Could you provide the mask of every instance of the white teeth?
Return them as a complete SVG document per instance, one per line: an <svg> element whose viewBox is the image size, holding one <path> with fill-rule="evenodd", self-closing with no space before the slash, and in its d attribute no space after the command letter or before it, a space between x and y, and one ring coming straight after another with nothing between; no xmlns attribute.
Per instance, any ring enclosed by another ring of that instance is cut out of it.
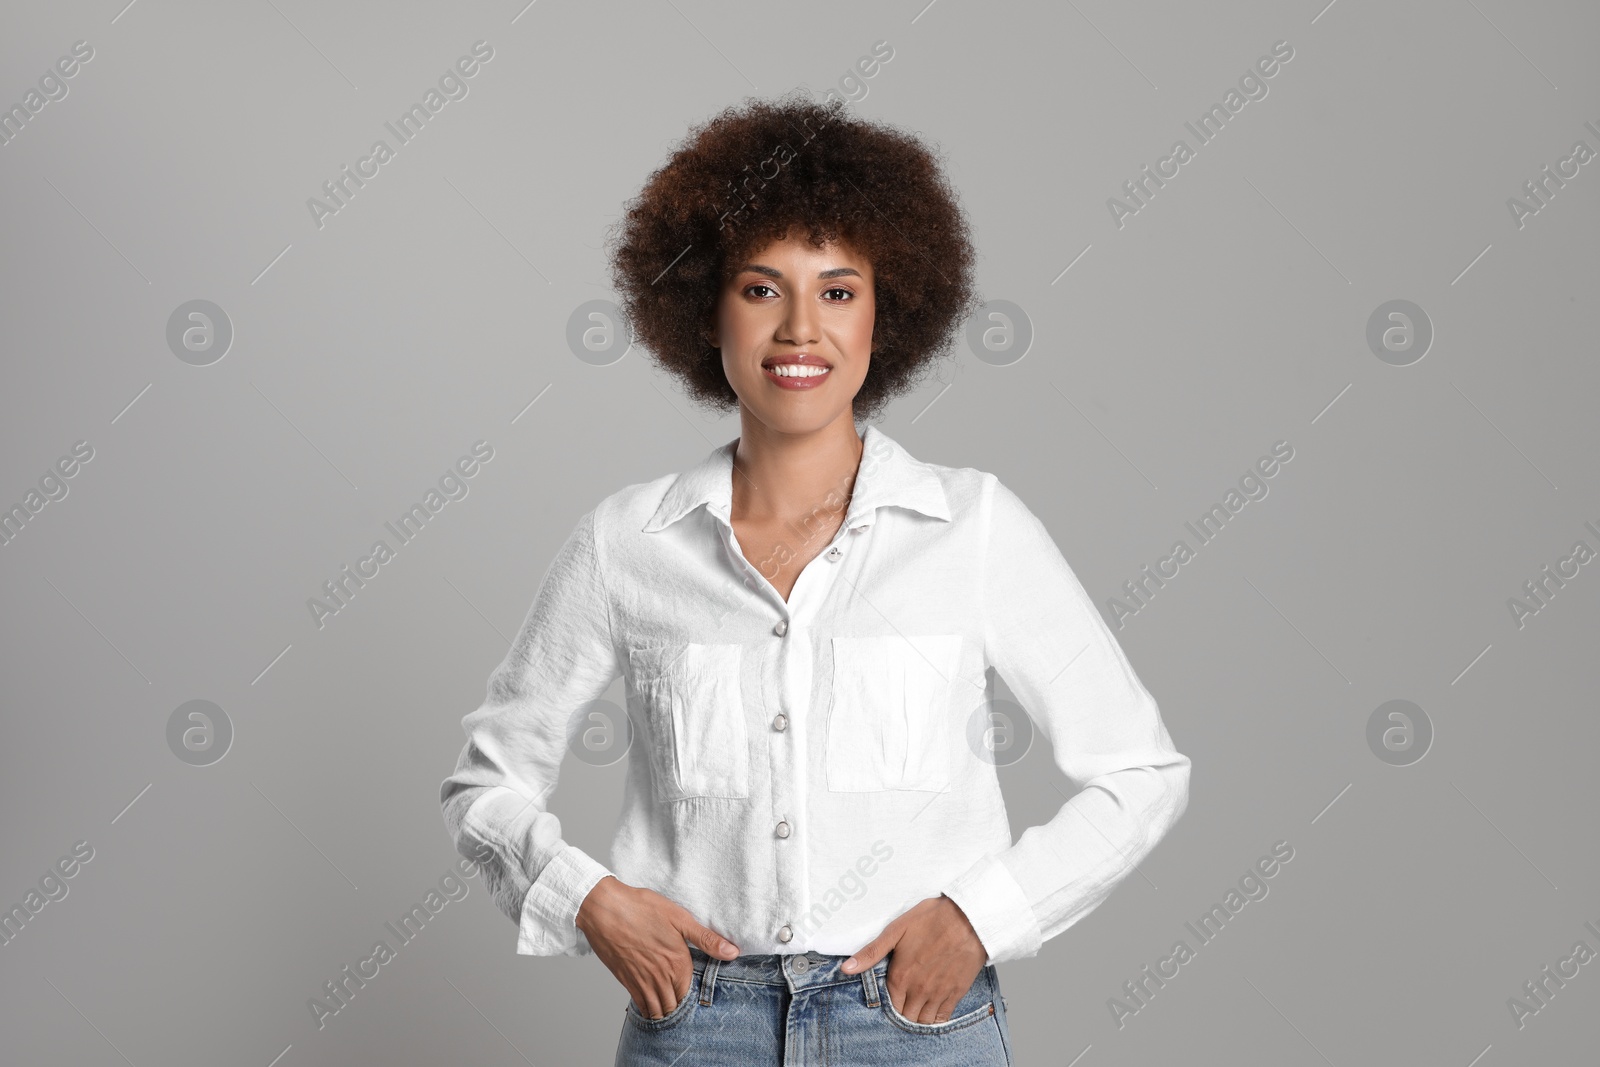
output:
<svg viewBox="0 0 1600 1067"><path fill-rule="evenodd" d="M775 375L793 377L814 377L826 373L828 368L814 365L794 364L778 364L769 368Z"/></svg>

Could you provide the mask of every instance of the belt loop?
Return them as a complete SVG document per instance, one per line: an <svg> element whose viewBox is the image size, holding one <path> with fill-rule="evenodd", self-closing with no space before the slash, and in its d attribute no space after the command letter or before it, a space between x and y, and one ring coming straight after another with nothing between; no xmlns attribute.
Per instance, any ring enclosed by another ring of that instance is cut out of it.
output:
<svg viewBox="0 0 1600 1067"><path fill-rule="evenodd" d="M712 1005L713 992L720 963L720 959L709 955L702 976L699 1002L703 1007Z"/></svg>
<svg viewBox="0 0 1600 1067"><path fill-rule="evenodd" d="M862 980L863 992L867 1006L875 1009L880 1006L878 991L879 989L876 979L876 973L874 967L868 967L862 971L861 976Z"/></svg>

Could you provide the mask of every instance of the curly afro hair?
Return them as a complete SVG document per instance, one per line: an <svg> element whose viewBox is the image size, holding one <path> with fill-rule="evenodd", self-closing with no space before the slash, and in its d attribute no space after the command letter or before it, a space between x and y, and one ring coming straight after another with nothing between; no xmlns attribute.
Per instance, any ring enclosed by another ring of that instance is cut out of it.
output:
<svg viewBox="0 0 1600 1067"><path fill-rule="evenodd" d="M817 103L798 90L774 101L748 100L695 127L649 180L608 236L613 280L634 336L662 367L683 380L691 400L721 412L737 406L737 397L722 370L720 353L704 336L734 265L791 232L806 234L812 246L842 241L872 263L875 283L874 350L852 408L857 419L875 420L886 401L911 389L980 305L971 280L975 255L965 216L932 151L913 136L888 126L847 116L842 99Z"/></svg>

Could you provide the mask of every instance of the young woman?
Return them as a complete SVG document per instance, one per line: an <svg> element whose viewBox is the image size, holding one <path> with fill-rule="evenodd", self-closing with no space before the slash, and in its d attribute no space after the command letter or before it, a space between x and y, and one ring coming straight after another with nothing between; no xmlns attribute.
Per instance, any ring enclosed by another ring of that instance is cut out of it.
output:
<svg viewBox="0 0 1600 1067"><path fill-rule="evenodd" d="M519 953L596 955L628 991L617 1065L851 1063L982 1066L1013 1062L995 963L1028 956L1094 909L1184 812L1190 760L1175 750L1154 703L1038 518L990 473L920 462L869 421L945 349L975 308L968 226L932 153L912 136L797 97L730 109L694 130L629 207L613 247L614 276L637 338L698 402L739 411L740 434L686 471L620 489L583 516L555 558L510 652L489 680L487 700L462 721L468 741L441 793L446 822L461 853L481 860L497 904L520 925ZM609 868L561 838L559 818L546 808L579 712L623 675L634 741ZM996 772L993 674L1004 678L1078 793L1013 844Z"/></svg>

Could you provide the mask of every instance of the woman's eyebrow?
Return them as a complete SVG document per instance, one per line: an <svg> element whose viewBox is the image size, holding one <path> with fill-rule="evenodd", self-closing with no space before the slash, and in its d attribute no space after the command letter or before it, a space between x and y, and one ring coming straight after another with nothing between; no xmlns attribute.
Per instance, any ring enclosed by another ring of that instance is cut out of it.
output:
<svg viewBox="0 0 1600 1067"><path fill-rule="evenodd" d="M849 276L862 277L859 271L848 267L842 267L818 272L817 278L824 280ZM741 272L753 272L776 279L780 279L784 277L781 271L768 266L757 264L748 264L741 268Z"/></svg>

